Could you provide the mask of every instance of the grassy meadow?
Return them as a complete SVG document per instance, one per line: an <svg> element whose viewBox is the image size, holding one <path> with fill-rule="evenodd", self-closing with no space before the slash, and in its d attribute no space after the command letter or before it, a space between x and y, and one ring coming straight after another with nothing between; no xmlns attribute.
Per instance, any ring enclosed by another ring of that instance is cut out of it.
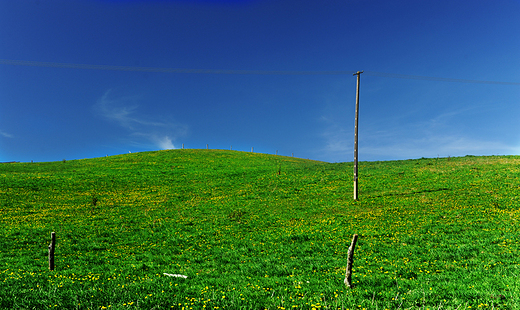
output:
<svg viewBox="0 0 520 310"><path fill-rule="evenodd" d="M327 163L273 155L219 150L173 150L128 154L103 158L43 163L20 163L0 164L0 309L398 309L520 309L520 156L466 157L359 163L359 201L353 201L353 163ZM354 256L353 289L347 289L343 283L348 250L353 234L360 235ZM51 232L56 232L55 271L49 271L47 255ZM168 276L164 274L185 274L188 278Z"/></svg>

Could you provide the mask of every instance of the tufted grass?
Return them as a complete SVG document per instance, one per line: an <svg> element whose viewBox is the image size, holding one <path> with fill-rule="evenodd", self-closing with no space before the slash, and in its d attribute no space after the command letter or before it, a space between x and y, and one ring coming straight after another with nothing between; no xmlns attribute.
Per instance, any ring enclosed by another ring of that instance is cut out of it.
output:
<svg viewBox="0 0 520 310"><path fill-rule="evenodd" d="M174 150L128 154L103 158L42 163L22 163L0 164L0 308L23 309L387 309L520 309L519 233L520 207L520 156L468 157L360 163L360 200L352 201L352 163L326 163L273 155L217 150ZM343 283L348 246L354 233L360 235L354 258L353 289L346 289ZM57 237L55 271L48 271L47 248L53 230ZM187 275L187 279L167 276L163 273Z"/></svg>

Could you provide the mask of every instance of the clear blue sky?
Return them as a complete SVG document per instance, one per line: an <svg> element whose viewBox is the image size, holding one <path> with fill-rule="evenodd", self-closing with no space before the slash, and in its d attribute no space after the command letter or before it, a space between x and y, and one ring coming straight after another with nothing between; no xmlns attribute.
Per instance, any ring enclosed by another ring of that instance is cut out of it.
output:
<svg viewBox="0 0 520 310"><path fill-rule="evenodd" d="M362 69L360 104L359 159L363 161L474 155L520 154L520 1L443 1L373 1L369 0L317 1L250 0L246 1L140 1L0 0L0 161L54 161L96 157L133 152L184 147L239 150L292 156L332 162L353 161L356 78L352 73ZM138 71L142 68L202 69L207 73L168 72Z"/></svg>

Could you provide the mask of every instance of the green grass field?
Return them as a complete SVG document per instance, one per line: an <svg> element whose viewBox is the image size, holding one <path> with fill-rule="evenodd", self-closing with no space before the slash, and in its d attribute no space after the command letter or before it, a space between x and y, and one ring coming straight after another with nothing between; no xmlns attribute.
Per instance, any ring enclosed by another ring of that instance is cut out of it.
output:
<svg viewBox="0 0 520 310"><path fill-rule="evenodd" d="M22 163L0 164L0 309L370 309L520 309L520 156L444 158L360 163L359 200L353 201L352 163L332 164L287 157L232 151L206 150L174 150L129 154L104 158L46 163ZM347 289L343 283L348 250L353 234L360 235L354 257L353 289ZM56 231L57 241L54 271L49 271L47 256L51 233ZM163 274L185 274L188 278L172 277Z"/></svg>

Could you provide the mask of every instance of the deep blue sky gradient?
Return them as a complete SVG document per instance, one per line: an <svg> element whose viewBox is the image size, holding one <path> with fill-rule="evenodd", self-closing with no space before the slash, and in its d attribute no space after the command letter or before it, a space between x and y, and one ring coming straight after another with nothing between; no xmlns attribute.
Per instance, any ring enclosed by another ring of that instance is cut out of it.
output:
<svg viewBox="0 0 520 310"><path fill-rule="evenodd" d="M472 155L520 154L520 0L491 1L279 1L166 1L70 1L0 0L0 59L33 61L40 65L24 66L0 62L0 161L55 161L180 147L234 149L284 155L334 162L352 161L356 78L353 74L250 74L168 73L47 67L40 66L41 62L136 67L263 71L367 71L361 75L360 118L360 160L381 160ZM511 82L516 84L467 83L388 77L377 72L407 75L483 81Z"/></svg>

